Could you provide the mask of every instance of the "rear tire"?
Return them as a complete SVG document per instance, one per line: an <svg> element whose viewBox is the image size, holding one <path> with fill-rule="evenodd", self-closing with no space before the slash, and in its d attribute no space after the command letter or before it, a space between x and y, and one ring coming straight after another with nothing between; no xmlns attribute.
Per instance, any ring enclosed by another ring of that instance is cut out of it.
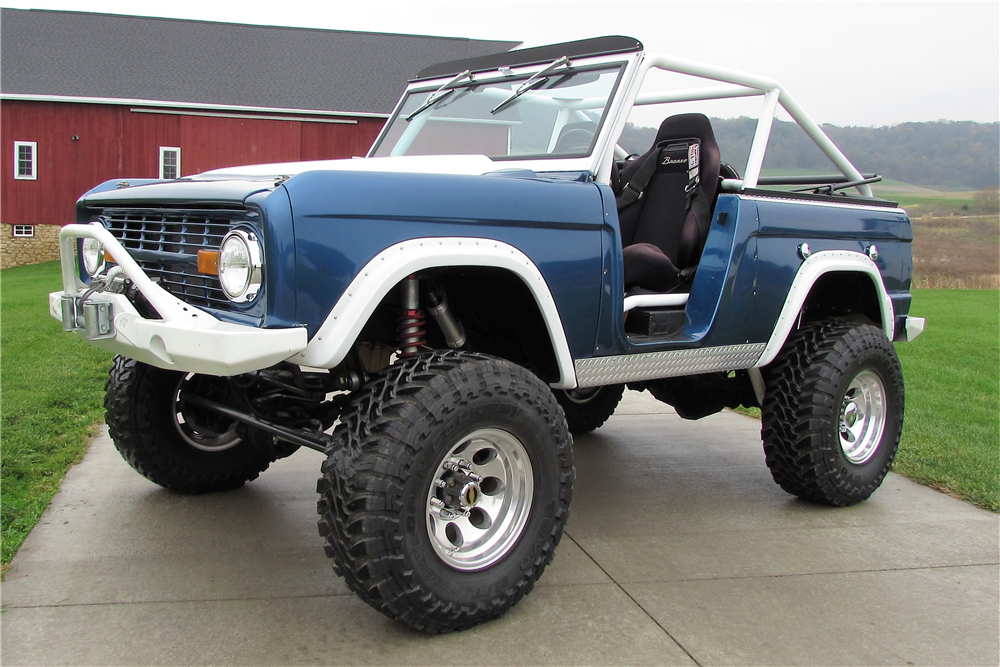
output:
<svg viewBox="0 0 1000 667"><path fill-rule="evenodd" d="M837 506L851 505L867 499L884 480L897 450L903 421L904 391L902 372L894 347L880 328L862 323L821 322L808 325L793 334L776 360L765 369L766 393L762 408L762 437L767 464L776 483L789 493L814 502Z"/></svg>
<svg viewBox="0 0 1000 667"><path fill-rule="evenodd" d="M144 477L165 488L184 494L196 494L234 489L257 477L274 459L266 444L257 440L266 436L248 432L237 423L217 414L183 407L183 395L188 392L225 403L228 384L224 378L164 370L121 356L116 356L107 381L105 403L107 424L114 444L125 460Z"/></svg>
<svg viewBox="0 0 1000 667"><path fill-rule="evenodd" d="M557 400L564 410L569 430L572 434L583 434L595 430L604 424L615 411L622 398L625 387L624 383L583 389L565 390L554 390Z"/></svg>

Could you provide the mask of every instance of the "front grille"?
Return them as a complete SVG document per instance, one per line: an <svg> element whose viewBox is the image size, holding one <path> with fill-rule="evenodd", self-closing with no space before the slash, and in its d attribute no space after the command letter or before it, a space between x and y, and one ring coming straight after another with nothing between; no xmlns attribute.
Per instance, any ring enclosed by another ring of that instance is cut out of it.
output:
<svg viewBox="0 0 1000 667"><path fill-rule="evenodd" d="M197 254L199 250L218 250L225 235L239 223L256 219L256 213L243 209L105 209L103 218L108 229L130 253L148 275L170 293L191 305L233 311L233 303L226 298L217 277L199 273L197 269Z"/></svg>
<svg viewBox="0 0 1000 667"><path fill-rule="evenodd" d="M202 307L209 307L229 310L232 303L225 297L217 277L198 273L196 266L191 266L180 264L165 264L153 262L140 262L147 275L170 293L191 305Z"/></svg>
<svg viewBox="0 0 1000 667"><path fill-rule="evenodd" d="M218 249L223 237L239 222L248 218L247 210L148 210L106 210L104 217L112 234L129 250L147 250L175 254L196 255L199 249Z"/></svg>

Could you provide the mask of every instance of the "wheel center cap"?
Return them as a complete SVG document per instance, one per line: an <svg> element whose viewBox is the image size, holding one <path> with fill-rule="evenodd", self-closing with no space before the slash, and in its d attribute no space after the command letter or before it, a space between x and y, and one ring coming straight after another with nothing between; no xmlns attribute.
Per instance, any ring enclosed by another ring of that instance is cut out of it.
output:
<svg viewBox="0 0 1000 667"><path fill-rule="evenodd" d="M477 483L469 481L462 489L460 495L461 505L466 508L475 507L480 501L482 497L482 493Z"/></svg>

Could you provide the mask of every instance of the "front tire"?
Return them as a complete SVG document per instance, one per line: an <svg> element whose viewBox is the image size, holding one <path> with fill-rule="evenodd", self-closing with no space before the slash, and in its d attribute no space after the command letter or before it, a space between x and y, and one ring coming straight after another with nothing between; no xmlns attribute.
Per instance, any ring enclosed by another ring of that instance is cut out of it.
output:
<svg viewBox="0 0 1000 667"><path fill-rule="evenodd" d="M583 389L561 390L554 391L557 400L564 410L569 429L572 434L584 434L595 430L601 426L611 417L621 400L625 389L625 384L616 384Z"/></svg>
<svg viewBox="0 0 1000 667"><path fill-rule="evenodd" d="M358 393L334 434L335 444L318 484L319 529L335 571L360 598L384 614L420 630L435 633L460 630L501 615L528 593L552 558L567 519L573 478L571 443L561 411L548 387L526 370L502 360L471 353L430 353L398 361Z"/></svg>
<svg viewBox="0 0 1000 667"><path fill-rule="evenodd" d="M238 423L216 414L184 406L184 395L190 393L226 403L229 398L227 380L213 376L195 375L161 369L121 356L115 356L107 384L105 401L106 419L113 442L125 460L139 473L160 486L183 494L196 494L234 489L257 477L275 458L265 444L256 440L262 436L246 432Z"/></svg>
<svg viewBox="0 0 1000 667"><path fill-rule="evenodd" d="M776 360L765 369L766 393L762 408L762 437L767 464L775 481L789 493L814 502L837 506L851 505L866 500L885 479L897 450L903 421L904 388L901 368L894 347L880 328L862 323L821 322L808 325L793 334Z"/></svg>

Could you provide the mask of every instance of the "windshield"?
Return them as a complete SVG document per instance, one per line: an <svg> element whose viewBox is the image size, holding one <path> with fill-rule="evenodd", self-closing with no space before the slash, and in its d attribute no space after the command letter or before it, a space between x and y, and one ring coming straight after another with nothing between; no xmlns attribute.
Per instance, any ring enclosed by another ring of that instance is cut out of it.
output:
<svg viewBox="0 0 1000 667"><path fill-rule="evenodd" d="M596 67L559 69L532 82L531 88L512 98L513 93L539 71L488 80L476 80L441 91L437 86L407 94L371 156L482 154L494 159L526 159L584 157L590 154L624 68L623 62Z"/></svg>

